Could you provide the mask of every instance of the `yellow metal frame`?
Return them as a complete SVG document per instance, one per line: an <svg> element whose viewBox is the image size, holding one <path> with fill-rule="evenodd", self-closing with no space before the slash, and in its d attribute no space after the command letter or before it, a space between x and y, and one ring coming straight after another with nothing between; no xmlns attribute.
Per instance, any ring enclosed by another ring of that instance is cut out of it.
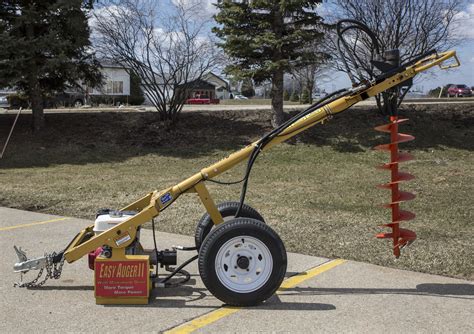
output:
<svg viewBox="0 0 474 334"><path fill-rule="evenodd" d="M135 202L121 209L124 210L133 210L138 212L135 216L108 230L85 241L85 235L92 232L93 225L87 227L77 235L65 252L65 259L70 263L74 262L90 252L101 246L106 245L116 249L124 249L132 243L135 239L138 227L150 221L183 194L196 192L215 224L221 223L223 220L204 183L204 182L217 176L249 158L258 142L254 142L224 159L202 170L194 175L171 187L160 191L154 191L139 199ZM312 112L303 118L290 125L264 147L264 151L329 118L333 115L346 110L357 103L391 88L434 66L439 66L443 69L460 66L455 50L429 56L400 72L379 82L375 82L360 90L355 90L352 95L342 97ZM445 61L454 57L455 63L443 65Z"/></svg>

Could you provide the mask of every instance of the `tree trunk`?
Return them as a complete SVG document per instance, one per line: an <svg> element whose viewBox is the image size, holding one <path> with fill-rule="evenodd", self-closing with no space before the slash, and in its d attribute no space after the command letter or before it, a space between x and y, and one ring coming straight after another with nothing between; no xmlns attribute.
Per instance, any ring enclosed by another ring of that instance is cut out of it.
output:
<svg viewBox="0 0 474 334"><path fill-rule="evenodd" d="M44 120L45 122L44 114L43 101L41 92L36 88L32 88L30 91L30 96L32 111L32 128L33 132L37 132L41 130L44 126Z"/></svg>
<svg viewBox="0 0 474 334"><path fill-rule="evenodd" d="M284 82L284 73L281 69L275 71L272 77L272 98L271 102L272 108L273 113L272 124L275 128L280 125L284 122L283 102Z"/></svg>
<svg viewBox="0 0 474 334"><path fill-rule="evenodd" d="M314 87L314 80L307 80L306 85L306 90L308 91L309 97L309 103L311 104L313 103L313 99L312 94Z"/></svg>
<svg viewBox="0 0 474 334"><path fill-rule="evenodd" d="M32 121L31 125L33 132L39 132L43 128L44 124L44 114L43 97L41 89L38 81L36 64L32 60L31 64L31 68L28 79L29 83L29 91L28 91L31 104L32 112Z"/></svg>
<svg viewBox="0 0 474 334"><path fill-rule="evenodd" d="M284 122L283 103L284 79L284 71L278 63L283 60L281 47L276 47L273 54L272 59L274 65L278 64L272 75L272 91L271 101L273 114L272 123L273 127L276 127L280 125ZM274 1L272 10L273 14L272 28L276 39L281 39L283 35L284 25L284 16L281 10L281 6L280 1Z"/></svg>
<svg viewBox="0 0 474 334"><path fill-rule="evenodd" d="M36 62L35 53L33 49L31 60L30 58L29 67L30 67L28 77L28 92L31 103L32 113L32 122L31 124L33 132L38 132L43 128L44 124L44 119L43 98L41 89L40 84L38 80L38 68ZM34 28L34 24L28 24L26 30L26 34L29 40L31 41L35 40Z"/></svg>

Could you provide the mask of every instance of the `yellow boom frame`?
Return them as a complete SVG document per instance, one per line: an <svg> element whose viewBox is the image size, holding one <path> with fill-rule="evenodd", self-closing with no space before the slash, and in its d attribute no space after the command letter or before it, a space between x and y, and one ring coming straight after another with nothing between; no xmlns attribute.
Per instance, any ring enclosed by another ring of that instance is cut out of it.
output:
<svg viewBox="0 0 474 334"><path fill-rule="evenodd" d="M122 223L104 232L89 239L85 236L92 234L93 225L88 226L77 235L67 248L64 255L67 262L72 263L92 251L104 245L110 246L115 252L114 256L125 256L125 248L131 244L135 239L138 227L143 224L149 222L175 201L183 194L196 192L215 224L222 223L223 219L205 185L205 181L213 178L223 173L248 158L258 143L254 142L224 159L202 170L194 175L175 185L160 191L155 190L120 210L131 210L139 212ZM367 83L358 88L353 88L353 94L339 98L325 105L290 125L279 135L273 138L262 150L266 150L329 118L333 115L339 113L364 100L392 88L422 72L437 65L442 69L460 66L455 50L429 56L393 75L378 82ZM442 65L445 61L454 57L455 62L447 65Z"/></svg>

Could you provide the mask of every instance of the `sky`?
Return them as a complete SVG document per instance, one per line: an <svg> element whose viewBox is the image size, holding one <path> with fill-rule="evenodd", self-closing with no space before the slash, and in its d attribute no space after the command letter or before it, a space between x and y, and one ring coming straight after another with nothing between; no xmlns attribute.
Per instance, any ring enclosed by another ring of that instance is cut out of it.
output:
<svg viewBox="0 0 474 334"><path fill-rule="evenodd" d="M428 75L415 79L414 88L418 88L425 92L442 85L451 84L466 84L470 87L474 86L474 0L467 0L464 5L464 9L458 15L459 20L458 23L461 27L458 31L463 39L462 43L453 48L456 52L461 63L461 67L448 70L432 69ZM334 72L330 74L331 79L319 86L329 92L344 87L350 86L350 82L346 74L341 72ZM204 7L211 13L215 10L212 5L213 0L187 0L190 1L202 1ZM322 6L327 8L322 9L322 13L325 10L331 10L325 1ZM185 0L173 0L176 1L187 1Z"/></svg>
<svg viewBox="0 0 474 334"><path fill-rule="evenodd" d="M465 0L462 11L457 14L457 23L455 27L456 35L463 41L451 49L455 50L461 64L460 68L455 68L447 70L441 70L436 67L415 78L413 88L426 93L431 89L448 84L465 84L470 87L474 87L474 0ZM340 88L350 86L350 82L346 74L341 72L335 72L331 74L333 80L329 83L321 85L328 91L333 91ZM319 10L322 16L331 12L334 8L325 1Z"/></svg>
<svg viewBox="0 0 474 334"><path fill-rule="evenodd" d="M429 71L429 74L416 78L414 88L426 92L441 85L451 84L465 84L469 86L474 86L474 0L468 0L464 2L463 10L458 14L458 24L461 29L457 29L457 34L460 34L463 40L460 44L453 48L456 52L461 63L461 67L442 71L436 68ZM320 88L330 92L341 88L350 86L350 82L345 73L339 72L332 72L326 80L319 84ZM175 3L180 2L186 4L194 4L198 3L204 12L211 16L217 11L212 4L217 0L160 0L159 5L165 11L169 10L171 3ZM325 13L329 13L334 8L325 1L319 10L323 18ZM208 30L212 27L211 23Z"/></svg>

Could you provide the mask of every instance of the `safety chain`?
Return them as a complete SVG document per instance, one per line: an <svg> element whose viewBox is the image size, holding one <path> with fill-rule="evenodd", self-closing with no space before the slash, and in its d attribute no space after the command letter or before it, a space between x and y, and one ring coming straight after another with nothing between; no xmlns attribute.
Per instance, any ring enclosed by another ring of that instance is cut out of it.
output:
<svg viewBox="0 0 474 334"><path fill-rule="evenodd" d="M46 263L45 267L40 269L36 278L29 282L23 282L23 273L21 273L20 282L14 284L15 287L25 288L38 287L43 286L49 278L54 279L59 279L61 275L65 259L63 254L59 263L53 263L53 259L58 255L54 252L50 254L45 254ZM38 282L43 274L45 268L46 270L46 274L42 281Z"/></svg>

